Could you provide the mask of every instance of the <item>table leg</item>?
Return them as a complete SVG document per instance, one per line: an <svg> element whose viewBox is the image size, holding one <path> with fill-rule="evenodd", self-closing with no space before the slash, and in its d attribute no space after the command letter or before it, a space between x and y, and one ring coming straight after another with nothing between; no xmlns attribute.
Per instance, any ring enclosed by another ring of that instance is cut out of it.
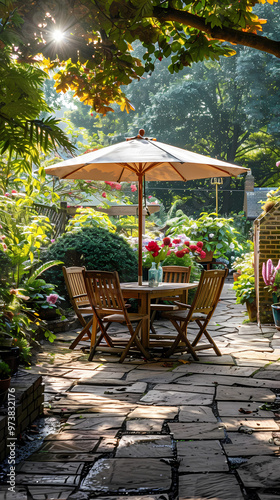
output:
<svg viewBox="0 0 280 500"><path fill-rule="evenodd" d="M140 294L140 303L139 310L138 308L139 313L144 314L148 316L147 319L144 319L142 324L141 335L141 342L144 348L149 348L150 323L150 299L149 294Z"/></svg>

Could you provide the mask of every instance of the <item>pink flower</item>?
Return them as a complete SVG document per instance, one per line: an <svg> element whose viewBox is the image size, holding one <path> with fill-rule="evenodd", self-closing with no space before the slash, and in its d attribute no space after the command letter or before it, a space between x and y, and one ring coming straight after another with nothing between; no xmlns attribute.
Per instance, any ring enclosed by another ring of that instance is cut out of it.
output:
<svg viewBox="0 0 280 500"><path fill-rule="evenodd" d="M14 188L11 192L12 195L18 194L18 193Z"/></svg>
<svg viewBox="0 0 280 500"><path fill-rule="evenodd" d="M105 192L103 192L102 195L103 198L106 198L107 196Z"/></svg>
<svg viewBox="0 0 280 500"><path fill-rule="evenodd" d="M136 192L137 190L137 189L136 185L132 184L131 187L131 192Z"/></svg>
<svg viewBox="0 0 280 500"><path fill-rule="evenodd" d="M198 241L196 245L197 245L198 248L202 248L203 246L203 242L202 241Z"/></svg>
<svg viewBox="0 0 280 500"><path fill-rule="evenodd" d="M120 190L121 190L122 187L120 183L115 183L115 189Z"/></svg>
<svg viewBox="0 0 280 500"><path fill-rule="evenodd" d="M54 243L55 241L55 239L51 239L51 243Z"/></svg>
<svg viewBox="0 0 280 500"><path fill-rule="evenodd" d="M57 302L58 296L57 294L50 294L50 295L46 297L46 301L50 304L53 305Z"/></svg>
<svg viewBox="0 0 280 500"><path fill-rule="evenodd" d="M206 257L206 252L202 250L200 254L200 256L202 259Z"/></svg>
<svg viewBox="0 0 280 500"><path fill-rule="evenodd" d="M276 161L276 166L279 167L280 165L280 161L278 161L277 163Z"/></svg>
<svg viewBox="0 0 280 500"><path fill-rule="evenodd" d="M2 245L3 251L7 251L7 245L4 243L2 243Z"/></svg>
<svg viewBox="0 0 280 500"><path fill-rule="evenodd" d="M10 193L7 192L3 195L6 197L10 196Z"/></svg>

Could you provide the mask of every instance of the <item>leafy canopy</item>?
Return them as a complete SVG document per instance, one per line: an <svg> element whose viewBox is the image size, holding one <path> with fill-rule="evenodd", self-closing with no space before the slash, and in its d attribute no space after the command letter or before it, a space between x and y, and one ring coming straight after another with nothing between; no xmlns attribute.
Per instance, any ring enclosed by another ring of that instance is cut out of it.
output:
<svg viewBox="0 0 280 500"><path fill-rule="evenodd" d="M38 54L43 54L47 70L60 68L56 75L56 90L64 92L71 89L80 100L89 105L96 111L103 114L113 110L110 104L115 102L128 111L133 108L121 89L122 85L128 85L134 80L139 80L145 72L153 72L155 60L171 56L170 73L178 72L184 67L205 59L217 60L222 56L229 56L235 53L233 44L251 47L280 57L280 42L261 35L263 21L252 11L255 4L275 3L279 0L175 0L163 2L159 0L85 0L81 3L77 0L53 0L39 1L27 0L23 3L15 0L12 4L23 23L14 22L13 29L20 39L16 53L19 60L30 62ZM144 63L133 54L132 43L139 39L146 51L144 55Z"/></svg>

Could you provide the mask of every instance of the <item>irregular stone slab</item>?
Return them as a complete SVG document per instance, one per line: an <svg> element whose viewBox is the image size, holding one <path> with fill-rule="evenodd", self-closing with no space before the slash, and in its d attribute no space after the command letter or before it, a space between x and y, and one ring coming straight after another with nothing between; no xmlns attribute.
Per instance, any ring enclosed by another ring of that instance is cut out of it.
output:
<svg viewBox="0 0 280 500"><path fill-rule="evenodd" d="M135 492L140 488L143 493L147 490L168 491L172 485L171 471L171 467L158 459L121 458L117 459L99 459L82 482L80 489L83 491L104 492L110 491L114 492L120 488L129 492Z"/></svg>
<svg viewBox="0 0 280 500"><path fill-rule="evenodd" d="M129 500L168 500L168 495L162 494L160 495L149 495L133 496L129 496ZM122 496L106 496L106 500L124 500L124 497ZM95 497L95 500L105 500L104 497Z"/></svg>
<svg viewBox="0 0 280 500"><path fill-rule="evenodd" d="M118 441L116 438L102 437L96 451L99 453L106 453L110 452L110 453L114 451L116 447Z"/></svg>
<svg viewBox="0 0 280 500"><path fill-rule="evenodd" d="M259 492L258 493L259 500L279 500L279 495L277 494L273 495L275 494L267 494Z"/></svg>
<svg viewBox="0 0 280 500"><path fill-rule="evenodd" d="M254 378L259 378L266 379L270 381L280 381L280 372L271 370L267 371L266 370L262 370L262 371L254 375Z"/></svg>
<svg viewBox="0 0 280 500"><path fill-rule="evenodd" d="M130 383L131 382L139 381L151 383L170 383L177 379L178 377L178 373L174 373L174 371L170 372L166 371L162 373L158 371L150 371L146 369L147 370L141 370L141 372L137 370L130 372L127 376L126 381ZM145 365L146 367L147 369L147 365Z"/></svg>
<svg viewBox="0 0 280 500"><path fill-rule="evenodd" d="M205 439L224 439L225 437L224 428L223 424L219 423L169 423L168 425L171 433L176 440L185 439L198 439L196 440Z"/></svg>
<svg viewBox="0 0 280 500"><path fill-rule="evenodd" d="M243 401L235 402L236 401L230 402L219 401L218 404L218 411L220 416L231 416L242 417L243 415L247 418L274 418L274 413L270 411L260 410L260 404L255 402L247 403Z"/></svg>
<svg viewBox="0 0 280 500"><path fill-rule="evenodd" d="M61 462L62 459L68 462L93 462L101 456L100 453L94 453L96 454L90 453L58 453L40 452L33 453L27 460L41 462Z"/></svg>
<svg viewBox="0 0 280 500"><path fill-rule="evenodd" d="M44 443L40 451L44 452L59 453L88 453L95 450L99 441L95 440L91 441L79 440L68 441L48 441Z"/></svg>
<svg viewBox="0 0 280 500"><path fill-rule="evenodd" d="M147 384L143 382L127 385L121 385L117 387L117 388L108 384L108 380L106 381L106 385L93 385L93 381L91 384L87 383L86 385L82 385L81 380L80 380L78 385L77 385L71 389L71 392L85 392L89 394L93 393L94 394L99 396L115 394L118 395L122 393L130 393L141 394L145 392L147 387Z"/></svg>
<svg viewBox="0 0 280 500"><path fill-rule="evenodd" d="M190 393L175 391L162 391L150 390L146 395L141 398L141 402L152 404L169 405L210 405L213 401L213 397L207 396L202 395L204 394L198 394Z"/></svg>
<svg viewBox="0 0 280 500"><path fill-rule="evenodd" d="M280 388L280 382L274 381L270 381L262 379L249 378L232 376L227 376L215 375L211 376L207 375L194 374L194 375L185 376L176 380L176 385L186 385L205 386L226 385L230 386L235 385L239 385L251 387L257 387Z"/></svg>
<svg viewBox="0 0 280 500"><path fill-rule="evenodd" d="M280 356L279 353L279 349L278 349L268 353L264 352L251 352L250 350L242 352L236 352L233 357L240 358L257 359L261 359L269 361L274 361L278 360Z"/></svg>
<svg viewBox="0 0 280 500"><path fill-rule="evenodd" d="M9 491L10 485L3 485L2 483L1 487L0 496L1 500L27 500L27 493L24 487L15 487L14 491Z"/></svg>
<svg viewBox="0 0 280 500"><path fill-rule="evenodd" d="M82 430L89 429L94 430L101 433L108 430L113 429L119 430L124 422L124 417L112 417L108 418L107 416L103 418L99 415L92 417L93 416L88 416L85 418L80 419L80 418L76 416L70 417L67 422L67 424L71 429L77 430L81 429ZM85 417L85 415L82 416Z"/></svg>
<svg viewBox="0 0 280 500"><path fill-rule="evenodd" d="M140 458L152 458L173 457L172 444L170 436L155 435L141 436L129 435L124 435L120 440L116 453L116 457L129 458L127 457Z"/></svg>
<svg viewBox="0 0 280 500"><path fill-rule="evenodd" d="M77 441L86 440L91 440L91 441L95 440L97 445L99 440L96 437L96 433L93 433L89 431L83 432L75 431L77 432L70 432L64 431L66 432L60 432L56 434L51 434L45 437L43 441L72 441L79 440Z"/></svg>
<svg viewBox="0 0 280 500"><path fill-rule="evenodd" d="M39 485L37 484L44 485L66 485L77 486L80 481L80 476L70 475L57 475L53 474L49 475L45 474L28 474L19 473L17 476L17 484L28 484Z"/></svg>
<svg viewBox="0 0 280 500"><path fill-rule="evenodd" d="M158 384L153 388L154 390L169 391L188 392L197 393L201 393L213 396L215 391L215 386L211 387L207 386L205 387L197 385L189 385L185 387L184 385L170 384Z"/></svg>
<svg viewBox="0 0 280 500"><path fill-rule="evenodd" d="M181 408L180 406L179 417L179 422L210 422L215 423L218 421L217 420L213 413L211 408L206 406L182 406Z"/></svg>
<svg viewBox="0 0 280 500"><path fill-rule="evenodd" d="M260 419L252 418L248 419L248 418L221 417L222 421L228 431L233 431L237 430L241 427L249 428L254 431L267 431L271 430L279 431L279 427L276 422L272 419L264 419L266 418Z"/></svg>
<svg viewBox="0 0 280 500"><path fill-rule="evenodd" d="M213 355L205 354L201 353L199 353L199 362L196 363L204 363L218 365L235 365L235 363L231 355L226 354L226 355L219 356ZM197 362L193 360L193 364Z"/></svg>
<svg viewBox="0 0 280 500"><path fill-rule="evenodd" d="M244 367L246 366L251 367L255 367L255 369L261 368L265 366L267 363L267 361L265 360L248 360L244 358L236 358L236 362L237 366Z"/></svg>
<svg viewBox="0 0 280 500"><path fill-rule="evenodd" d="M126 424L126 430L129 432L133 431L134 432L145 432L149 433L154 432L161 432L164 421L165 420L155 419L137 419L133 420L128 420Z"/></svg>
<svg viewBox="0 0 280 500"><path fill-rule="evenodd" d="M83 378L92 382L90 383L95 383L95 379L96 381L103 380L101 381L106 380L106 378L104 374L104 372L100 372L92 369L90 372L88 368L84 368L80 369L73 369L67 373L63 378L83 379ZM117 380L122 378L123 377L123 373L121 372L119 373L115 373L115 377L111 377L111 372L108 376L107 381L107 385L111 383L111 378L112 378L112 382L113 384L113 380L118 379Z"/></svg>
<svg viewBox="0 0 280 500"><path fill-rule="evenodd" d="M178 412L179 411L177 407L172 406L168 407L162 406L164 407L156 406L151 408L150 406L139 406L130 413L127 418L128 420L132 419L141 418L166 419L173 419L177 416Z"/></svg>
<svg viewBox="0 0 280 500"><path fill-rule="evenodd" d="M212 474L190 474L179 477L179 500L204 500L209 499L243 500L244 498L236 478L231 474L220 473L222 474L210 473Z"/></svg>
<svg viewBox="0 0 280 500"><path fill-rule="evenodd" d="M258 401L274 401L276 397L274 393L268 389L259 388L235 387L231 387L219 385L217 388L216 400L238 401L253 401L251 402Z"/></svg>
<svg viewBox="0 0 280 500"><path fill-rule="evenodd" d="M58 500L67 500L74 491L73 489L69 489L60 487L59 489L55 487L46 487L43 486L39 487L28 487L28 489L31 495L33 500L50 500L55 498Z"/></svg>
<svg viewBox="0 0 280 500"><path fill-rule="evenodd" d="M280 459L275 457L260 456L258 457L253 457L249 459L246 464L243 464L238 468L237 472L241 479L245 487L250 487L257 488L255 487L266 488L279 488L280 466Z"/></svg>
<svg viewBox="0 0 280 500"><path fill-rule="evenodd" d="M179 473L184 472L218 472L228 471L228 466L226 458L219 442L215 441L203 440L205 441L189 441L183 442L181 441L177 442L177 456L180 461L179 468Z"/></svg>
<svg viewBox="0 0 280 500"><path fill-rule="evenodd" d="M223 447L228 456L232 456L233 457L238 456L267 455L271 455L276 454L279 450L279 446L274 444L274 440L272 436L272 432L260 432L254 433L250 435L246 434L242 434L237 432L229 432L228 436L232 443L224 443Z"/></svg>
<svg viewBox="0 0 280 500"><path fill-rule="evenodd" d="M37 473L52 474L56 475L57 474L68 474L72 475L81 474L82 469L85 464L78 462L69 462L71 463L61 461L61 462L55 464L55 466L53 462L41 462L25 461L20 463L17 467L17 472L32 474Z"/></svg>
<svg viewBox="0 0 280 500"><path fill-rule="evenodd" d="M195 363L190 363L192 364L177 367L173 370L173 374L176 373L201 373L217 375L228 375L248 377L252 375L255 369L248 367L228 366L210 365Z"/></svg>

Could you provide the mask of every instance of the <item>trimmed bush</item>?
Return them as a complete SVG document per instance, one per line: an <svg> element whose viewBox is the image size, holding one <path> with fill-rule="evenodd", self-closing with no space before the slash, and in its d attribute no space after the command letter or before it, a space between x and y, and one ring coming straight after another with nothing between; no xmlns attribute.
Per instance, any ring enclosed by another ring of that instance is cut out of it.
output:
<svg viewBox="0 0 280 500"><path fill-rule="evenodd" d="M94 269L112 271L118 271L120 279L120 281L127 282L137 281L138 270L138 263L136 254L123 238L100 227L87 227L72 233L65 233L54 242L47 250L42 257L43 262L51 260L59 260L63 261L66 267L75 266L84 266L88 269ZM62 272L62 266L55 266L44 273L45 280L56 285L56 292L68 299Z"/></svg>

